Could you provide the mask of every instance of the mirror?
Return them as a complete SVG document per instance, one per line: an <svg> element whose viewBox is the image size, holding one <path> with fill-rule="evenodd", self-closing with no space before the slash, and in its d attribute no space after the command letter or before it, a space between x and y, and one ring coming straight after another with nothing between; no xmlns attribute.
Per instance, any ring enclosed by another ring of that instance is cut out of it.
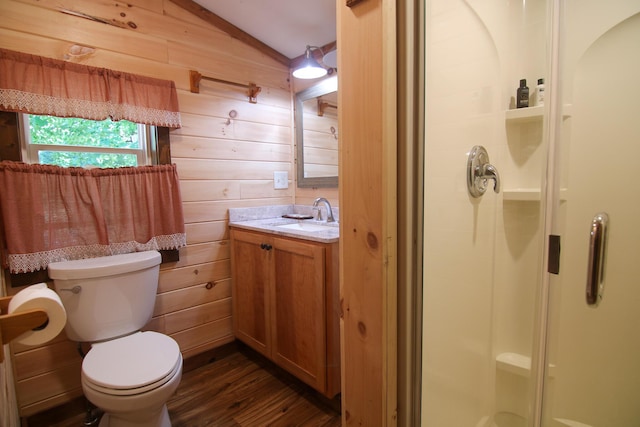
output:
<svg viewBox="0 0 640 427"><path fill-rule="evenodd" d="M295 117L297 152L297 187L338 187L338 119L337 96L337 76L326 79L311 87L297 93L295 104Z"/></svg>

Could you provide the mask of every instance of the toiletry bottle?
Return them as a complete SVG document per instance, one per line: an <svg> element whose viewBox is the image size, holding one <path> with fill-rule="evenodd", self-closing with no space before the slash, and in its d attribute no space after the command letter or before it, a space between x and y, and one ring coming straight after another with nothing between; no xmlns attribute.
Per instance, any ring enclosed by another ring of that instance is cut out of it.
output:
<svg viewBox="0 0 640 427"><path fill-rule="evenodd" d="M537 80L536 93L536 104L534 105L540 106L544 105L545 86L543 77Z"/></svg>
<svg viewBox="0 0 640 427"><path fill-rule="evenodd" d="M529 89L526 84L526 79L520 79L520 86L517 90L517 108L524 108L529 106Z"/></svg>

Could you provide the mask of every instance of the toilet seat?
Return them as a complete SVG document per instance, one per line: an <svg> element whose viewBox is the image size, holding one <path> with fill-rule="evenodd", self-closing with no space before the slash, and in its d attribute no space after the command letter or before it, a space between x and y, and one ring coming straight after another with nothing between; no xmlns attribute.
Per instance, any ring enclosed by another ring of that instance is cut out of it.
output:
<svg viewBox="0 0 640 427"><path fill-rule="evenodd" d="M150 331L137 333L110 341L94 344L83 360L82 369L82 376L84 384L101 393L124 396L144 393L159 387L166 383L180 371L182 366L182 358L178 344L171 337L155 332Z"/></svg>

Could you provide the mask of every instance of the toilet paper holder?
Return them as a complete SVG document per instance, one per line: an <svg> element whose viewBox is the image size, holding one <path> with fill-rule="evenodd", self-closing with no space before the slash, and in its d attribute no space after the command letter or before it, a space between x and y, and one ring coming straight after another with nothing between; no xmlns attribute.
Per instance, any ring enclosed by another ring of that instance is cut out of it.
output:
<svg viewBox="0 0 640 427"><path fill-rule="evenodd" d="M36 329L45 325L48 321L48 314L43 310L39 309L27 310L16 313L8 314L8 307L12 297L0 297L0 363L4 362L4 345L28 331Z"/></svg>

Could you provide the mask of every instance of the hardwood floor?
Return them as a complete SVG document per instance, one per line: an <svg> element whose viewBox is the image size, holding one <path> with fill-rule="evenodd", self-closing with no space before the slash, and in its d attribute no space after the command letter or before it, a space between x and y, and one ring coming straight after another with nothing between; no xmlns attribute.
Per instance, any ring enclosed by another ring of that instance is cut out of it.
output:
<svg viewBox="0 0 640 427"><path fill-rule="evenodd" d="M236 426L311 426L333 427L341 425L339 395L331 401L240 343L233 343L201 356L197 359L185 361L183 378L177 391L167 404L173 427ZM22 424L29 427L82 427L85 417L84 399L79 399L70 404L32 416Z"/></svg>

